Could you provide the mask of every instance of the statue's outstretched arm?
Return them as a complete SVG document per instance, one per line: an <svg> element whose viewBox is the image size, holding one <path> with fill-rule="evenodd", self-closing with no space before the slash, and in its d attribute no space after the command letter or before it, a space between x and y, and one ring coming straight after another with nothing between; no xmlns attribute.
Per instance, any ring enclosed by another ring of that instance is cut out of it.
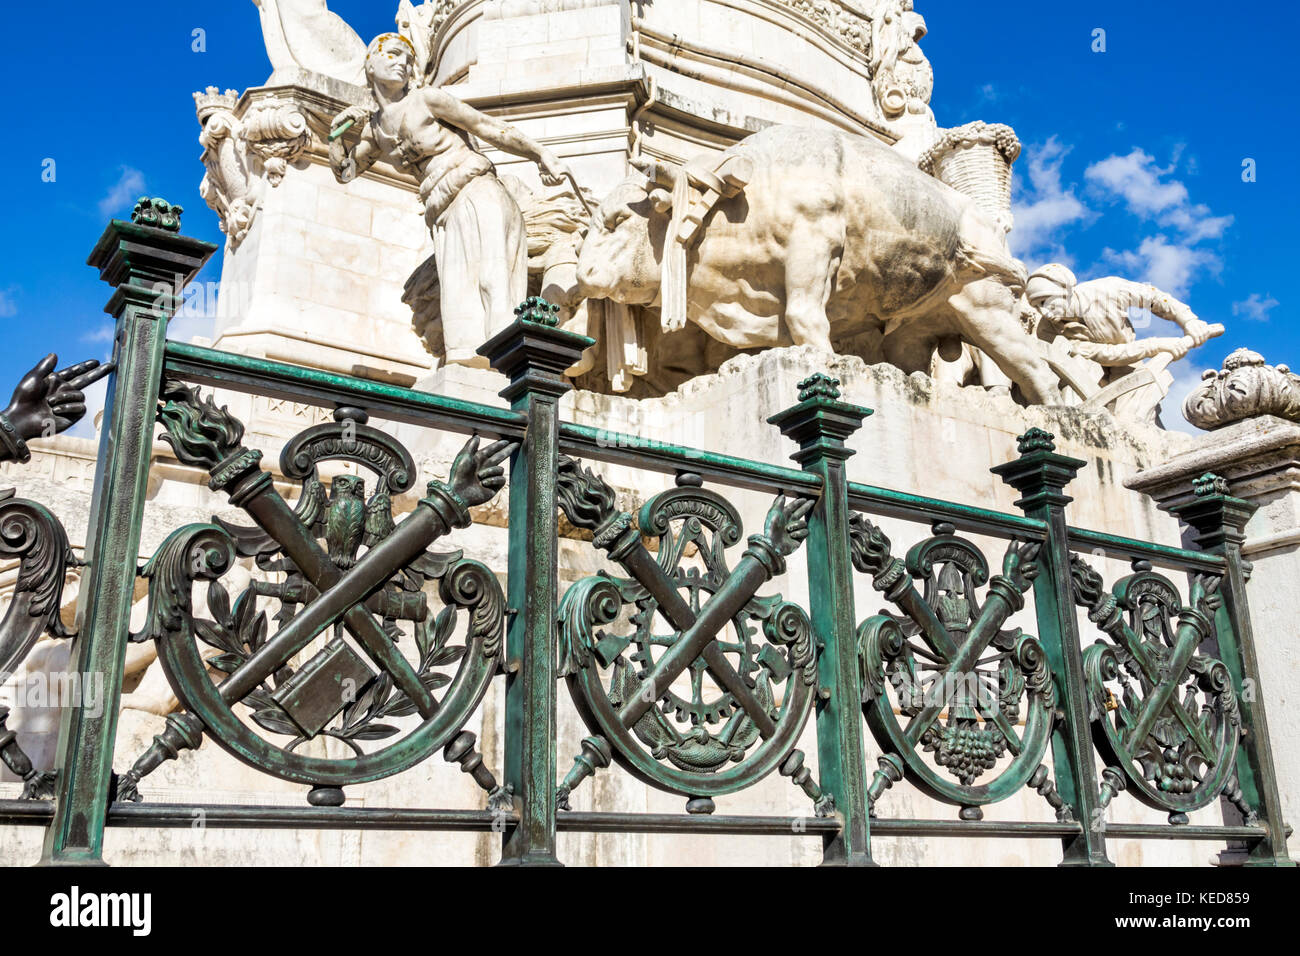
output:
<svg viewBox="0 0 1300 956"><path fill-rule="evenodd" d="M1165 352L1170 353L1176 360L1186 354L1193 345L1189 337L1161 337L1143 339L1118 344L1102 343L1076 339L1069 340L1069 348L1072 354L1091 360L1104 367L1127 367Z"/></svg>
<svg viewBox="0 0 1300 956"><path fill-rule="evenodd" d="M516 128L471 107L441 90L426 88L420 92L433 114L443 121L462 129L505 151L535 161L541 169L543 183L556 186L570 172L551 151Z"/></svg>
<svg viewBox="0 0 1300 956"><path fill-rule="evenodd" d="M1139 283L1123 280L1130 292L1135 307L1147 309L1154 315L1174 323L1192 338L1195 347L1224 332L1222 325L1211 325L1201 320L1189 306L1174 296L1148 283Z"/></svg>

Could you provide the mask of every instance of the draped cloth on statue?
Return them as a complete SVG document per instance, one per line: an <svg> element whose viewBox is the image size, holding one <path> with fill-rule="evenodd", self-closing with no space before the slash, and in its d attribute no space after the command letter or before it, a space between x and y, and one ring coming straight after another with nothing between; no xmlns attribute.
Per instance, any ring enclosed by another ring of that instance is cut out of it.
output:
<svg viewBox="0 0 1300 956"><path fill-rule="evenodd" d="M344 20L329 10L325 0L254 0L259 7L266 49L274 70L281 71L295 66L358 85L365 85L364 68L366 45Z"/></svg>
<svg viewBox="0 0 1300 956"><path fill-rule="evenodd" d="M477 348L513 320L513 308L527 297L527 238L524 220L518 205L494 175L478 175L461 189L431 225L440 291L442 329L447 363L487 365L476 353Z"/></svg>

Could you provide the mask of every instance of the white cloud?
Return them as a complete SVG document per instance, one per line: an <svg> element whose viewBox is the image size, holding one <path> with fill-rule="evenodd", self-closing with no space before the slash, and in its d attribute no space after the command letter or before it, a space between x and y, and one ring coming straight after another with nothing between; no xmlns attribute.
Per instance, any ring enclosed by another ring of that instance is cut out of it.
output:
<svg viewBox="0 0 1300 956"><path fill-rule="evenodd" d="M1172 168L1161 170L1155 166L1155 159L1138 147L1125 156L1112 155L1089 166L1084 173L1087 179L1124 198L1132 211L1144 215L1151 215L1188 202L1188 191L1181 181L1161 182L1162 178L1170 172Z"/></svg>
<svg viewBox="0 0 1300 956"><path fill-rule="evenodd" d="M1246 300L1235 302L1231 305L1231 310L1234 317L1240 317L1251 321L1266 322L1270 319L1269 313L1280 303L1270 295L1261 297L1259 293L1252 293Z"/></svg>
<svg viewBox="0 0 1300 956"><path fill-rule="evenodd" d="M1174 380L1167 395L1161 404L1160 418L1166 429L1196 435L1203 435L1206 433L1187 422L1182 413L1182 406L1188 394L1201 383L1203 374L1207 370L1202 366L1189 359L1184 359L1171 364L1168 369L1174 376Z"/></svg>
<svg viewBox="0 0 1300 956"><path fill-rule="evenodd" d="M115 324L110 321L100 323L98 327L91 331L84 333L80 338L81 342L87 344L104 344L112 341L115 333Z"/></svg>
<svg viewBox="0 0 1300 956"><path fill-rule="evenodd" d="M1123 269L1131 277L1147 281L1176 296L1184 297L1204 272L1216 273L1222 269L1221 259L1215 251L1202 245L1205 241L1220 238L1233 221L1233 216L1215 216L1207 205L1192 202L1187 185L1173 176L1185 149L1180 145L1173 150L1173 161L1168 167L1160 168L1153 157L1139 147L1124 155L1112 155L1089 166L1084 175L1095 193L1123 203L1125 209L1136 217L1156 223L1162 230L1160 234L1144 238L1136 250L1117 251L1108 247L1103 253L1103 263Z"/></svg>
<svg viewBox="0 0 1300 956"><path fill-rule="evenodd" d="M1035 266L1050 260L1072 265L1072 260L1065 251L1062 240L1066 227L1092 219L1095 215L1074 193L1073 188L1062 187L1061 164L1071 149L1052 137L1040 146L1026 148L1027 157L1025 165L1028 181L1027 185L1017 178L1013 208L1015 226L1008 238L1013 253Z"/></svg>
<svg viewBox="0 0 1300 956"><path fill-rule="evenodd" d="M1127 277L1147 282L1176 297L1184 298L1202 270L1216 272L1222 267L1219 257L1210 250L1195 248L1188 244L1172 242L1163 234L1143 239L1137 250L1117 251L1108 247L1101 254L1104 262L1123 271Z"/></svg>
<svg viewBox="0 0 1300 956"><path fill-rule="evenodd" d="M135 168L123 166L118 180L98 203L99 212L102 217L116 216L122 218L129 212L134 203L146 190L146 186L143 173Z"/></svg>
<svg viewBox="0 0 1300 956"><path fill-rule="evenodd" d="M1233 222L1233 216L1214 216L1206 205L1191 203L1188 189L1182 181L1171 177L1183 150L1179 146L1175 151L1174 163L1165 168L1158 167L1154 158L1138 147L1125 156L1112 155L1087 167L1084 175L1087 180L1105 194L1122 199L1130 212L1142 218L1153 219L1164 228L1177 230L1191 243L1220 236Z"/></svg>
<svg viewBox="0 0 1300 956"><path fill-rule="evenodd" d="M7 290L0 290L0 318L7 318L16 315L18 310L12 289Z"/></svg>

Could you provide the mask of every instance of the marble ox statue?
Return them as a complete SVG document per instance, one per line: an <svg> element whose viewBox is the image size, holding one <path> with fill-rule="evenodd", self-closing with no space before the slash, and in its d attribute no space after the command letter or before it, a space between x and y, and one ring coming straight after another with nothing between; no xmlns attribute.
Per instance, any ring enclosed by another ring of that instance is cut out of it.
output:
<svg viewBox="0 0 1300 956"><path fill-rule="evenodd" d="M630 305L660 306L663 329L671 333L689 321L714 338L737 349L806 344L830 352L832 342L873 330L883 334L884 358L908 371L928 371L938 342L955 335L987 353L1032 403L1059 404L1059 382L1017 316L1026 278L1023 266L1005 252L1002 230L968 198L919 170L915 165L877 140L836 131L774 126L749 137L719 155L676 169L649 162L603 200L580 250L577 271L578 293Z"/></svg>

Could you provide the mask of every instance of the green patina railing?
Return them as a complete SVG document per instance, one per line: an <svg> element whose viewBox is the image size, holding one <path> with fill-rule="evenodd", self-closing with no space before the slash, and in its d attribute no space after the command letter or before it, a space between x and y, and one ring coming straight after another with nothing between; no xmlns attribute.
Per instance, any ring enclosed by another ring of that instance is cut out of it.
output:
<svg viewBox="0 0 1300 956"><path fill-rule="evenodd" d="M207 827L502 830L505 863L555 863L557 831L810 835L823 841L826 863L869 864L873 835L1058 839L1065 864L1107 865L1107 838L1186 839L1226 842L1245 863L1289 863L1246 598L1241 532L1253 508L1209 477L1177 511L1198 551L1069 528L1066 490L1084 463L1055 452L1050 436L1035 429L1021 438L1018 458L993 470L1020 493L1020 516L848 482L846 441L871 411L841 402L835 381L817 375L802 384L798 403L770 420L797 445L794 469L616 434L559 420L564 373L591 340L556 329L547 307L534 299L481 351L508 380L505 409L164 340L176 295L214 249L165 228L114 221L90 258L115 290L108 309L117 319L116 373L110 381L73 659L79 672L105 675L101 708L65 707L52 799L0 801L0 822L45 826L45 862L99 862L105 826L189 827L198 808ZM307 807L181 806L135 803L146 776L207 736L258 770L311 787ZM177 528L143 570L136 567L155 420L183 463L202 467L252 524L206 523ZM183 708L132 766L115 775L112 760L125 654L130 639L153 639ZM296 504L283 500L238 421L199 390L217 387L335 409L335 419L292 438L280 460L283 475L302 484ZM399 773L441 749L487 792L487 810L343 807L343 787ZM369 416L475 437L409 515L396 522L390 497L417 486L416 467L400 442L367 424ZM688 800L684 815L570 811L569 794L610 764ZM471 557L430 547L498 493L508 496L508 586ZM806 816L719 816L713 798L752 786L775 770L807 794ZM465 728L494 677L505 678L504 764L490 769ZM617 567L559 590L560 513ZM675 486L626 515L594 462L675 475ZM958 810L953 820L892 819L874 814L901 781ZM737 508L705 483L775 495L764 529L743 543ZM982 809L1028 787L1045 798L1053 821L984 822ZM797 550L807 561L809 608L761 592ZM1169 813L1169 825L1106 824L1105 808L1122 794ZM231 598L219 582L240 556L285 576ZM591 734L580 743L556 739L557 685L562 678ZM930 524L930 533L900 556L872 517ZM359 477L322 484L318 464L351 461L379 482L369 500ZM150 580L149 625L133 637L128 621L137 572ZM298 754L296 744L323 734L348 742L353 756L337 759ZM1085 557L1096 550L1131 561L1133 572L1108 586ZM869 581L891 610L859 618L854 593ZM999 574L967 534L1008 540ZM1032 592L1037 638L1007 625ZM1219 803L1224 826L1188 826L1188 812ZM808 720L816 722L816 762L795 748ZM342 630L297 669L293 655ZM31 770L9 736L4 759ZM273 633L263 610L268 599L282 608ZM386 722L417 714L420 722L406 733ZM1187 574L1183 590L1155 566ZM192 596L197 582L208 582L204 608ZM1102 636L1086 643L1081 617ZM869 736L882 755L867 765ZM442 611L427 607L435 583Z"/></svg>

